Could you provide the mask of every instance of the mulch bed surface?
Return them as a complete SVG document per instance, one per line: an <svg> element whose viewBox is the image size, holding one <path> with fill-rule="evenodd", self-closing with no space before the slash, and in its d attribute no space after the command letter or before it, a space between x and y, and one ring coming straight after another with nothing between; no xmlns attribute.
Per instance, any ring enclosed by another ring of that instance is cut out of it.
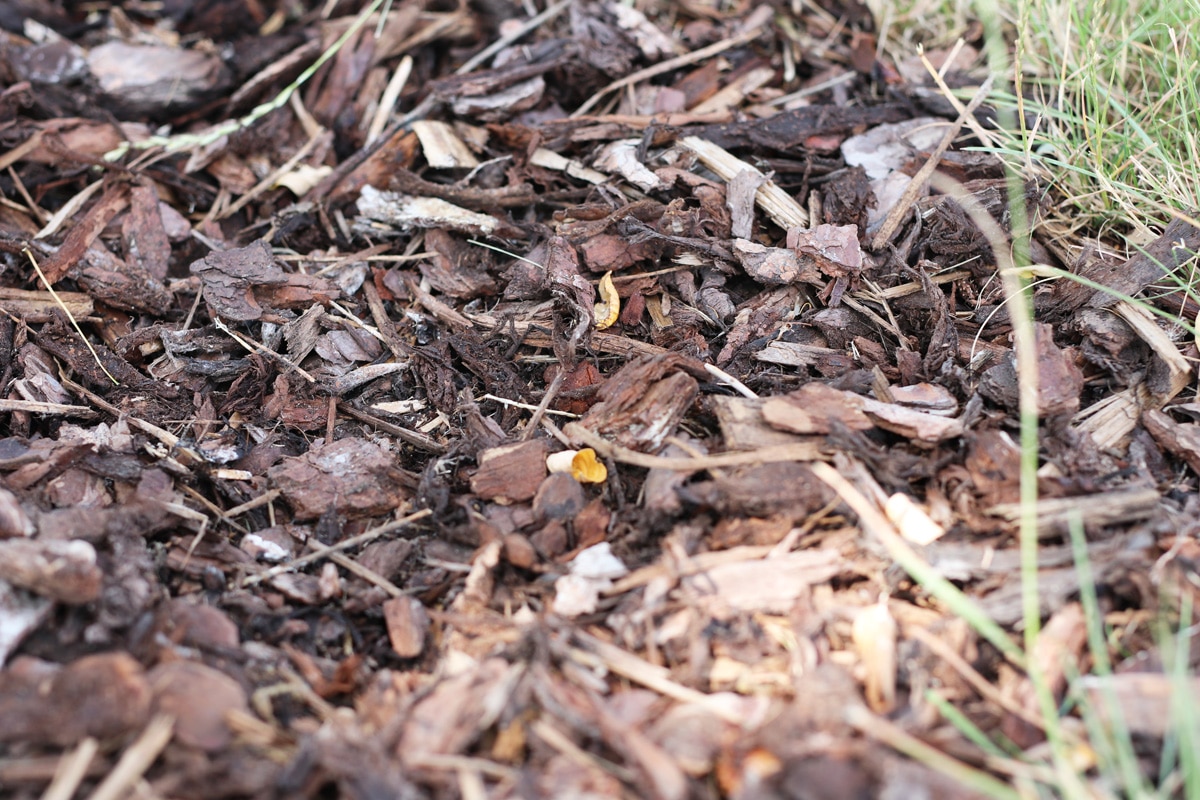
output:
<svg viewBox="0 0 1200 800"><path fill-rule="evenodd" d="M986 76L976 46L926 54L967 99L953 106L916 57L900 64L881 54L874 20L858 2L726 9L710 3L393 3L382 20L355 2L312 6L243 0L89 5L4 0L0 5L0 785L5 796L214 798L969 797L969 790L893 749L912 736L980 770L996 769L935 708L931 692L1022 749L1045 741L1039 704L1027 676L897 566L907 553L964 590L1014 641L1020 641L1018 376L1002 268L1011 249L1010 182L993 146L998 112L969 99ZM1140 307L1079 283L1056 280L1031 291L1041 438L1038 520L1043 632L1034 655L1061 697L1069 665L1090 669L1070 525L1083 526L1094 585L1119 660L1110 683L1151 765L1164 729L1162 658L1150 623L1195 573L1200 427L1188 391L1196 344ZM1195 320L1194 302L1153 285L1195 255L1200 231L1176 221L1140 253L1121 258L1061 224L1054 194L1031 180L1013 192L1037 226L1030 256Z"/></svg>

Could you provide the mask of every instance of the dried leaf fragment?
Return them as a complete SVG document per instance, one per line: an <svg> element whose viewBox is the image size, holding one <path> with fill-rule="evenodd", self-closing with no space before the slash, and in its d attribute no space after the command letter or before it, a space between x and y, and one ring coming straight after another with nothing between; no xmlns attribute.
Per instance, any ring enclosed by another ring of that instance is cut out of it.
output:
<svg viewBox="0 0 1200 800"><path fill-rule="evenodd" d="M620 313L620 299L612 279L612 274L609 270L600 280L598 289L602 302L594 303L595 330L604 330L612 326L618 318Z"/></svg>
<svg viewBox="0 0 1200 800"><path fill-rule="evenodd" d="M604 463L598 460L595 451L591 448L584 448L576 453L571 462L571 474L582 483L603 483L607 478L607 469Z"/></svg>
<svg viewBox="0 0 1200 800"><path fill-rule="evenodd" d="M603 483L607 478L607 469L604 463L597 458L595 451L591 448L584 448L579 450L565 450L554 453L547 457L547 468L550 473L570 473L579 483Z"/></svg>

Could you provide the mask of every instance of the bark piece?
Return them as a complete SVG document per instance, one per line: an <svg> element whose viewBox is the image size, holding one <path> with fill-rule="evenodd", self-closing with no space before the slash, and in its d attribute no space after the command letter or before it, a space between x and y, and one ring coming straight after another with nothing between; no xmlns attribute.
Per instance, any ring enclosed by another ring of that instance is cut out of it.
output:
<svg viewBox="0 0 1200 800"><path fill-rule="evenodd" d="M412 166L418 150L419 142L415 134L410 131L401 131L396 132L383 144L334 185L329 193L331 203L338 204L359 196L364 186L371 185L378 189L386 189L392 176L397 169L407 169ZM309 193L310 197L321 193L321 186Z"/></svg>
<svg viewBox="0 0 1200 800"><path fill-rule="evenodd" d="M40 595L72 605L79 605L93 601L100 595L103 574L97 563L96 551L88 542L80 540L50 540L15 538L0 541L0 578Z"/></svg>
<svg viewBox="0 0 1200 800"><path fill-rule="evenodd" d="M173 298L162 282L136 263L130 264L124 262L113 254L100 242L95 242L87 249L78 263L70 272L94 299L120 309L159 315L165 314L170 307Z"/></svg>
<svg viewBox="0 0 1200 800"><path fill-rule="evenodd" d="M788 231L787 243L789 247L794 248L801 257L811 260L822 273L835 278L857 278L863 269L864 259L858 239L858 228L854 225L839 226L822 224L809 231L792 229Z"/></svg>
<svg viewBox="0 0 1200 800"><path fill-rule="evenodd" d="M756 203L774 223L785 230L808 225L808 214L793 198L773 181L764 177L755 194ZM752 165L733 156L714 141L699 136L687 136L680 139L680 143L689 150L695 153L702 163L726 181L735 180L740 174L748 172L752 175L761 175L760 171Z"/></svg>
<svg viewBox="0 0 1200 800"><path fill-rule="evenodd" d="M754 450L765 447L794 443L802 440L798 435L777 429L769 425L763 417L762 408L766 401L760 398L747 398L720 396L712 396L711 401L721 429L722 439L726 450Z"/></svg>
<svg viewBox="0 0 1200 800"><path fill-rule="evenodd" d="M868 107L847 107L824 105L815 105L782 112L761 120L711 125L688 126L682 129L681 134L704 138L724 148L766 147L786 153L793 152L811 137L850 133L856 129L911 119L911 108L904 104L886 104Z"/></svg>
<svg viewBox="0 0 1200 800"><path fill-rule="evenodd" d="M19 659L0 674L0 718L6 721L0 728L0 741L69 746L88 736L104 739L128 734L144 726L149 714L151 699L150 686L140 664L127 654L118 652L85 656L63 667L27 658Z"/></svg>
<svg viewBox="0 0 1200 800"><path fill-rule="evenodd" d="M495 93L483 96L469 97L455 97L450 106L458 116L469 119L496 122L510 117L515 113L533 108L543 97L546 86L545 79L539 75L511 85Z"/></svg>
<svg viewBox="0 0 1200 800"><path fill-rule="evenodd" d="M1084 307L1076 312L1071 327L1078 330L1084 337L1080 351L1087 361L1111 373L1118 382L1128 385L1132 380L1135 372L1144 367L1150 351L1147 345L1128 322L1112 311Z"/></svg>
<svg viewBox="0 0 1200 800"><path fill-rule="evenodd" d="M600 170L618 174L643 191L648 192L662 188L664 184L660 178L646 167L637 157L639 139L627 139L608 143L593 160L593 166Z"/></svg>
<svg viewBox="0 0 1200 800"><path fill-rule="evenodd" d="M31 323L38 323L47 321L59 307L53 296L47 291L34 291L6 288L0 288L0 308ZM69 313L77 319L94 314L94 304L91 297L85 293L56 291L57 296L68 309Z"/></svg>
<svg viewBox="0 0 1200 800"><path fill-rule="evenodd" d="M1172 675L1159 672L1131 672L1121 674L1102 676L1085 676L1079 679L1079 684L1089 697L1089 705L1105 720L1110 714L1114 704L1120 712L1120 719L1130 732L1160 739L1178 728L1176 713L1180 703L1190 703L1200 690L1200 678L1188 678L1181 686Z"/></svg>
<svg viewBox="0 0 1200 800"><path fill-rule="evenodd" d="M487 710L494 707L498 712L505 704L519 669L500 658L491 658L478 666L443 681L414 707L405 722L395 753L406 763L420 764L421 756L459 754L480 735L482 727L491 725L496 717Z"/></svg>
<svg viewBox="0 0 1200 800"><path fill-rule="evenodd" d="M842 391L820 383L809 383L794 392L767 399L762 405L762 416L767 423L778 429L800 434L831 433L835 422L851 430L868 430L874 426L864 410L865 398L850 392Z"/></svg>
<svg viewBox="0 0 1200 800"><path fill-rule="evenodd" d="M443 228L477 236L495 235L516 238L524 238L523 231L492 216L471 210L436 197L421 197L389 191L381 191L368 184L363 186L357 204L360 214L355 223L355 228L367 234L378 233L376 223L385 223L401 230L417 228Z"/></svg>
<svg viewBox="0 0 1200 800"><path fill-rule="evenodd" d="M458 168L472 168L480 164L450 124L441 121L427 120L416 120L411 127L418 138L427 163L433 169Z"/></svg>
<svg viewBox="0 0 1200 800"><path fill-rule="evenodd" d="M746 612L786 613L805 590L814 585L826 582L842 570L840 555L833 548L809 551L797 551L775 558L739 561L715 566L696 575L684 577L683 582L698 598L700 603L711 610L724 609ZM729 611L723 610L720 618L726 616Z"/></svg>
<svg viewBox="0 0 1200 800"><path fill-rule="evenodd" d="M348 518L382 515L399 506L409 496L391 456L376 444L360 438L349 438L313 448L303 456L288 458L268 471L269 481L279 489L292 508L296 521L316 520L331 509Z"/></svg>
<svg viewBox="0 0 1200 800"><path fill-rule="evenodd" d="M753 232L755 197L757 191L766 178L761 173L745 170L735 175L728 183L726 193L726 202L730 212L731 224L731 235L736 239L750 239Z"/></svg>
<svg viewBox="0 0 1200 800"><path fill-rule="evenodd" d="M548 520L567 521L572 519L583 509L586 499L582 485L570 473L556 472L549 475L542 481L533 500L533 509L539 519Z"/></svg>
<svg viewBox="0 0 1200 800"><path fill-rule="evenodd" d="M612 376L599 391L600 402L593 406L580 422L600 435L611 437L620 445L645 452L656 452L673 432L699 393L699 385L693 374L704 375L701 367L690 360L676 354L666 354L659 356L651 356L632 361Z"/></svg>
<svg viewBox="0 0 1200 800"><path fill-rule="evenodd" d="M171 643L208 652L232 653L237 651L240 639L236 623L223 611L215 607L192 602L184 598L175 598L162 608L159 615L158 631Z"/></svg>
<svg viewBox="0 0 1200 800"><path fill-rule="evenodd" d="M40 84L72 84L85 77L87 73L86 52L80 47L64 38L55 38L40 44L24 47L11 43L6 44L6 59L19 80ZM9 12L6 5L6 13L18 13L18 5Z"/></svg>
<svg viewBox="0 0 1200 800"><path fill-rule="evenodd" d="M883 403L870 398L863 398L863 410L867 417L879 427L918 442L934 443L961 436L964 429L963 420L923 412L894 403Z"/></svg>
<svg viewBox="0 0 1200 800"><path fill-rule="evenodd" d="M555 236L548 242L545 266L546 280L562 317L566 328L553 338L555 353L565 368L573 368L577 361L576 352L589 331L595 327L594 313L596 290L580 273L578 256L573 245L565 237Z"/></svg>
<svg viewBox="0 0 1200 800"><path fill-rule="evenodd" d="M579 242L578 247L584 263L590 271L598 273L623 270L642 261L653 261L659 257L663 249L662 242L654 239L636 240L632 241L626 237L608 233L591 236Z"/></svg>
<svg viewBox="0 0 1200 800"><path fill-rule="evenodd" d="M430 625L429 616L421 602L417 598L397 597L385 601L382 606L390 643L394 652L402 658L415 658L423 652Z"/></svg>
<svg viewBox="0 0 1200 800"><path fill-rule="evenodd" d="M733 243L733 252L738 261L749 276L760 283L770 286L787 285L798 282L819 283L822 275L811 265L811 260L803 261L793 249L769 247L743 239L735 239Z"/></svg>
<svg viewBox="0 0 1200 800"><path fill-rule="evenodd" d="M217 96L228 87L231 76L216 52L205 52L160 45L136 44L113 40L92 48L87 55L88 68L96 79L105 98L119 112L133 117L148 116L159 118L196 105L211 97Z"/></svg>
<svg viewBox="0 0 1200 800"><path fill-rule="evenodd" d="M1082 266L1078 273L1083 277L1127 296L1135 296L1150 284L1170 274L1177 274L1200 250L1200 230L1181 219L1173 219L1160 236L1125 262L1117 263L1096 258ZM1050 304L1056 308L1072 310L1084 305L1094 308L1108 308L1119 300L1110 292L1093 289L1075 281L1060 281L1055 286Z"/></svg>
<svg viewBox="0 0 1200 800"><path fill-rule="evenodd" d="M838 226L854 225L860 231L865 230L868 224L869 212L877 206L877 201L865 171L860 165L847 168L837 178L823 185L821 194L822 222Z"/></svg>
<svg viewBox="0 0 1200 800"><path fill-rule="evenodd" d="M232 712L244 712L249 708L245 691L239 683L223 673L205 665L187 661L178 661L159 665L149 673L149 682L154 694L153 708L156 712L168 714L175 718L175 739L182 744L209 752L219 752L230 744L234 735L226 721L226 715Z"/></svg>
<svg viewBox="0 0 1200 800"><path fill-rule="evenodd" d="M1037 411L1040 416L1073 413L1078 410L1084 382L1082 371L1076 363L1072 351L1060 349L1053 341L1053 328L1049 325L1037 322L1035 329L1037 360ZM1019 388L1014 356L985 371L981 378L979 390L984 396L1014 412L1019 409Z"/></svg>
<svg viewBox="0 0 1200 800"><path fill-rule="evenodd" d="M99 200L89 208L85 215L78 219L65 236L62 245L47 258L43 259L41 266L47 280L52 284L56 283L73 267L81 261L85 253L93 244L104 229L128 204L129 190L125 184L108 184Z"/></svg>
<svg viewBox="0 0 1200 800"><path fill-rule="evenodd" d="M171 252L171 247L160 209L158 194L152 186L135 186L131 191L129 213L122 227L122 240L126 264L133 266L161 282L166 278Z"/></svg>
<svg viewBox="0 0 1200 800"><path fill-rule="evenodd" d="M546 463L547 448L544 442L535 440L513 444L504 445L484 451L478 458L479 467L471 479L471 490L481 498L505 503L526 501L534 497L547 474Z"/></svg>
<svg viewBox="0 0 1200 800"><path fill-rule="evenodd" d="M315 302L326 304L340 295L336 286L322 279L298 274L288 275L276 265L269 244L260 240L246 247L213 253L192 263L190 271L201 278L205 299L216 313L225 318L240 321L259 320L263 315L265 307L309 307Z"/></svg>
<svg viewBox="0 0 1200 800"><path fill-rule="evenodd" d="M677 490L684 500L714 510L723 515L746 515L758 517L770 517L774 515L791 515L796 519L820 509L833 495L813 474L807 465L791 462L777 462L738 469L713 480L694 483Z"/></svg>
<svg viewBox="0 0 1200 800"><path fill-rule="evenodd" d="M1193 423L1177 424L1167 413L1153 409L1147 409L1142 416L1142 423L1157 443L1164 449L1185 461L1196 472L1200 475L1200 425Z"/></svg>

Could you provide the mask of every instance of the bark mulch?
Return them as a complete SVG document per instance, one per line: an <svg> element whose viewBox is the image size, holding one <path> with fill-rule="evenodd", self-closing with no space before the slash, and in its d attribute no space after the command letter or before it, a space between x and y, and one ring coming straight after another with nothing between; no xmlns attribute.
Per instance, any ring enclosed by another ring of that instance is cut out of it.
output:
<svg viewBox="0 0 1200 800"><path fill-rule="evenodd" d="M359 1L313 4L247 0L116 4L2 0L0 10L0 779L4 797L199 798L971 797L969 789L896 750L912 740L1008 780L938 709L938 699L1025 751L1044 747L1044 720L1027 674L897 565L913 558L961 588L1015 642L1020 640L1018 379L1002 280L1011 224L1004 166L986 150L996 132L976 43L926 55L970 100L953 106L918 61L881 57L876 22L857 1L784 4L397 1L368 17ZM1067 280L1036 286L1041 636L1034 657L1061 698L1070 671L1091 669L1080 589L1097 592L1117 660L1115 676L1088 685L1115 694L1153 775L1167 713L1163 661L1152 623L1195 585L1200 427L1189 399L1196 343L1140 306ZM1176 222L1142 253L1122 258L1061 226L1056 197L1030 181L1023 200L1036 225L1032 261L1067 269L1195 320L1194 303L1153 285L1195 255L1200 231ZM1073 519L1085 530L1092 582L1083 587L1068 533Z"/></svg>

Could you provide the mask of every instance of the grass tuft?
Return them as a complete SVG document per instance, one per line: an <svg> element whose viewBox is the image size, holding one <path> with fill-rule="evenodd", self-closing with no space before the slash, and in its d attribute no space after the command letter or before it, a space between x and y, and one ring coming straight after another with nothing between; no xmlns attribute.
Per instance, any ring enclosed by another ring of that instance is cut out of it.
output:
<svg viewBox="0 0 1200 800"><path fill-rule="evenodd" d="M919 48L950 48L959 37L972 38L981 21L990 74L998 76L991 99L1002 125L990 150L1003 158L1014 175L1037 179L1047 190L1052 208L1039 225L1039 236L1078 256L1088 244L1114 247L1128 256L1153 239L1171 217L1196 218L1200 197L1200 0L981 0L973 5L962 0L869 0L881 30L880 48L897 61L910 57ZM1021 386L1022 517L1021 534L1026 637L1024 650L1012 646L1005 652L1014 663L1024 663L1037 693L1050 747L1020 755L1039 787L1022 786L1021 796L1124 798L1200 797L1200 715L1191 699L1195 684L1187 663L1193 629L1190 595L1159 619L1156 640L1177 696L1156 776L1145 773L1111 684L1114 665L1081 527L1072 528L1089 641L1091 679L1069 665L1071 704L1059 709L1029 657L1041 622L1037 594L1037 538L1032 514L1037 500L1038 421L1028 398L1036 392L1036 371L1021 330L1032 322L1024 277L1079 278L1026 260L1030 224L1017 213L1025 208L1015 194L1012 251L992 245L1000 261L1016 338ZM999 640L992 621L973 616L974 605L934 577L909 569L917 581L989 640ZM1001 759L1002 749L984 732L938 697L928 699L986 758ZM1163 281L1163 289L1200 298L1200 270L1195 259ZM1074 715L1081 717L1094 770L1084 776L1075 767ZM1194 327L1155 308L1148 309L1196 335ZM1108 690L1093 694L1080 690L1089 678Z"/></svg>

